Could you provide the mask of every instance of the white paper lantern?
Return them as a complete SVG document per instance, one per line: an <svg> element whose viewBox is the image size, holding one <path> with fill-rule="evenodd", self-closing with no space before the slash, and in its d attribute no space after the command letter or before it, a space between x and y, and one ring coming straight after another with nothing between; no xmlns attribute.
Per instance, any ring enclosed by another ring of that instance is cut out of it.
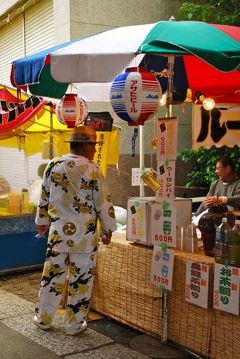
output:
<svg viewBox="0 0 240 359"><path fill-rule="evenodd" d="M110 99L113 109L118 116L129 123L134 125L143 124L148 119L157 111L162 93L161 87L157 79L154 74L145 70L145 68L130 68L126 69L124 74L118 75L113 81L110 92Z"/></svg>
<svg viewBox="0 0 240 359"><path fill-rule="evenodd" d="M56 113L57 117L61 123L67 125L68 128L73 128L77 126L85 120L87 116L88 112L87 106L84 100L76 94L66 94L58 103L56 107Z"/></svg>

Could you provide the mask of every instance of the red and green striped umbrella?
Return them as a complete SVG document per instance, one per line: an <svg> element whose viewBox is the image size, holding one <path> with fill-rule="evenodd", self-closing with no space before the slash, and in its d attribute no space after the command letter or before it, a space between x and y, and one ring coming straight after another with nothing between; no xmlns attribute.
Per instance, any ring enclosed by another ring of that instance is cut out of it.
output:
<svg viewBox="0 0 240 359"><path fill-rule="evenodd" d="M34 93L47 96L47 92L51 84L50 80L54 79L56 85L84 82L88 83L111 82L117 74L123 71L126 67L137 66L142 62L152 71L161 71L166 64L164 59L173 55L175 59L174 78L174 88L181 92L191 87L193 94L199 90L206 96L214 96L220 98L223 103L225 98L239 102L240 77L238 68L240 63L240 27L221 25L215 25L194 21L161 21L157 23L122 27L100 33L84 39L79 40L55 50L49 52L50 68L49 74L44 76L45 65L43 64L38 81L34 86ZM14 82L19 86L32 83L27 80L32 78L31 69L28 65L29 58L21 59L21 66L18 66L20 60L14 61L13 65L14 73ZM19 82L19 78L24 78L25 83ZM23 71L25 76L19 76ZM37 93L39 87L42 93Z"/></svg>

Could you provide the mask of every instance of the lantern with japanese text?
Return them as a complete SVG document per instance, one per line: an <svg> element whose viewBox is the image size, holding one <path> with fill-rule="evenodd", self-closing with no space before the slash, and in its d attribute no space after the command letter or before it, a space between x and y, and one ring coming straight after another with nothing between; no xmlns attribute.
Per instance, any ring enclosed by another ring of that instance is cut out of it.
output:
<svg viewBox="0 0 240 359"><path fill-rule="evenodd" d="M128 122L129 125L141 125L157 111L162 93L161 87L157 79L154 74L145 70L145 68L139 67L125 69L125 73L118 75L113 81L110 92L110 101L114 111L119 117Z"/></svg>
<svg viewBox="0 0 240 359"><path fill-rule="evenodd" d="M56 113L57 117L61 123L67 125L68 128L73 128L77 126L86 119L88 112L87 107L85 101L76 94L65 94L61 100L58 103L56 107Z"/></svg>

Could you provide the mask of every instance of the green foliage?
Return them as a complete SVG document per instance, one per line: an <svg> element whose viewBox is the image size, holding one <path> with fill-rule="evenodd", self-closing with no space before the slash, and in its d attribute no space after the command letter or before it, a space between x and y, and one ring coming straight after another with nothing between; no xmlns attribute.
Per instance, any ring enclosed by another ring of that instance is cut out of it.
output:
<svg viewBox="0 0 240 359"><path fill-rule="evenodd" d="M192 186L209 187L212 182L217 179L215 172L215 165L218 159L224 156L228 156L233 160L235 167L235 171L240 174L240 148L237 146L230 148L226 146L222 146L221 148L217 148L213 146L209 149L201 147L197 150L187 149L179 153L177 157L185 163L191 163L191 168L187 176L188 177L188 181L185 186Z"/></svg>
<svg viewBox="0 0 240 359"><path fill-rule="evenodd" d="M188 1L180 0L181 5L178 12L178 20L191 20L204 21L210 23L233 25L240 26L240 0L192 0Z"/></svg>

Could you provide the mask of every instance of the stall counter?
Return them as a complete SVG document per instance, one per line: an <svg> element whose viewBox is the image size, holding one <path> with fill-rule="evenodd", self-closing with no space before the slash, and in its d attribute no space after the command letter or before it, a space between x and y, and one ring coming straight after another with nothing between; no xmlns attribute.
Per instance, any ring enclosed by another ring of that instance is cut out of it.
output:
<svg viewBox="0 0 240 359"><path fill-rule="evenodd" d="M150 284L150 277L152 254L152 248L145 245L128 242L124 234L114 235L110 246L99 245L98 260L91 307L100 313L141 331L161 339L162 309L162 299L159 288ZM213 291L213 281L214 259L201 253L190 253L176 250L175 254L172 292L168 292L168 339L188 349L212 359L240 359L240 351L239 336L240 320L239 316L213 309L211 299L207 309L194 305L185 301L186 260L195 260L201 263L208 264L210 268L210 281L209 292L211 298Z"/></svg>
<svg viewBox="0 0 240 359"><path fill-rule="evenodd" d="M34 221L35 221L35 216L34 212L29 214L11 215L0 215L0 273L15 271L30 268L38 267L42 266L44 262L47 240L45 237L41 238L36 237L37 234Z"/></svg>

